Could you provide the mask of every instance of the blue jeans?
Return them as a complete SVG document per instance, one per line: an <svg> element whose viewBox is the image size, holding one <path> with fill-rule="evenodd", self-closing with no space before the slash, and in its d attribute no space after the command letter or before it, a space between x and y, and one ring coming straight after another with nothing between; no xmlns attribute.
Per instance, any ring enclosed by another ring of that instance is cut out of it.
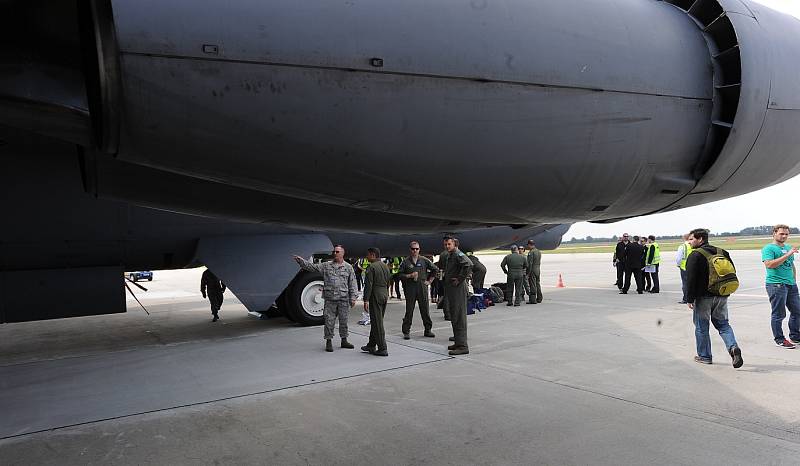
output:
<svg viewBox="0 0 800 466"><path fill-rule="evenodd" d="M786 309L788 308L790 315L788 324L790 337L795 340L800 340L800 298L797 285L775 284L766 284L766 290L769 297L771 308L771 325L774 338L776 342L783 342L785 338L782 329L782 324L783 320L786 316Z"/></svg>
<svg viewBox="0 0 800 466"><path fill-rule="evenodd" d="M699 357L710 360L712 359L711 348L711 343L709 335L709 320L718 331L729 351L732 347L737 345L733 330L728 321L727 297L715 297L697 297L694 303L693 318L694 319L697 354Z"/></svg>
<svg viewBox="0 0 800 466"><path fill-rule="evenodd" d="M687 287L686 283L687 279L687 272L684 270L679 268L681 278L682 286L682 291L683 295L682 300L684 303L687 302Z"/></svg>

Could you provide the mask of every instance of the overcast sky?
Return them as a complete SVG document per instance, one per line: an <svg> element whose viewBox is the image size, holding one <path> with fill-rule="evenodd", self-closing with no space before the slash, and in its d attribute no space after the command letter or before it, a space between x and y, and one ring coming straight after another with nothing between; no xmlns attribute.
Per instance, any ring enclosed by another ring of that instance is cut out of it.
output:
<svg viewBox="0 0 800 466"><path fill-rule="evenodd" d="M575 223L564 238L582 238L588 235L595 237L609 237L623 233L666 235L679 234L698 227L708 228L717 233L728 231L738 231L746 227L779 223L784 223L794 226L800 226L800 209L795 203L800 193L800 176L782 183L759 191L734 198L662 214L640 217L611 224L593 224L586 222ZM800 18L800 0L753 0L772 8Z"/></svg>

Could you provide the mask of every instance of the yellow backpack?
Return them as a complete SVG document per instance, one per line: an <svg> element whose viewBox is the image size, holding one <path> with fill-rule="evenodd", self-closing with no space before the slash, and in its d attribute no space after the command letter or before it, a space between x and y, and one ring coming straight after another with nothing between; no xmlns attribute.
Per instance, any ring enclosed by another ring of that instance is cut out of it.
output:
<svg viewBox="0 0 800 466"><path fill-rule="evenodd" d="M718 247L715 255L701 248L693 250L704 256L708 264L709 273L708 290L711 294L719 296L729 296L738 289L739 283L734 265L724 254L724 250Z"/></svg>

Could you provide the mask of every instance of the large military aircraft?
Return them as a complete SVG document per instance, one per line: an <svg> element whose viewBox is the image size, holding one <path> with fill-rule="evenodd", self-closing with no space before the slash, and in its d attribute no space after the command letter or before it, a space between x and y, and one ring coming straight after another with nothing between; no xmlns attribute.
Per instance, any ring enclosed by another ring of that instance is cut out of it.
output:
<svg viewBox="0 0 800 466"><path fill-rule="evenodd" d="M747 0L490 1L480 0L417 1L165 0L1 0L0 33L0 151L4 221L0 231L0 322L123 311L122 270L206 265L220 274L250 310L265 309L286 289L292 301L303 301L301 289L287 255L326 252L335 241L362 247L380 241L404 243L410 235L424 235L432 249L440 232L454 232L482 247L566 231L564 225L580 220L606 222L696 205L753 191L800 173L800 95L796 78L800 61L800 22Z"/></svg>

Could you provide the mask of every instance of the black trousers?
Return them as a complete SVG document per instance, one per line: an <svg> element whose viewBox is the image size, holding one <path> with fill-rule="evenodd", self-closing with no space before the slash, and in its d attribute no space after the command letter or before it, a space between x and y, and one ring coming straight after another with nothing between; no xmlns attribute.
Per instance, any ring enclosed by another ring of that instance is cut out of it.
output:
<svg viewBox="0 0 800 466"><path fill-rule="evenodd" d="M217 316L223 302L223 296L222 292L216 293L209 291L208 293L208 297L211 307L212 315Z"/></svg>
<svg viewBox="0 0 800 466"><path fill-rule="evenodd" d="M660 264L655 264L655 272L645 273L646 285L646 289L653 292L658 292L660 291L658 271Z"/></svg>
<svg viewBox="0 0 800 466"><path fill-rule="evenodd" d="M621 262L617 262L616 267L617 276L616 285L620 290L622 289L624 281L625 267L623 263Z"/></svg>
<svg viewBox="0 0 800 466"><path fill-rule="evenodd" d="M394 274L391 278L393 283L392 285L394 288L396 297L399 299L401 298L400 283L400 275L399 273L398 274ZM390 296L391 294L391 286L390 288Z"/></svg>
<svg viewBox="0 0 800 466"><path fill-rule="evenodd" d="M626 267L625 271L624 284L622 291L627 293L630 288L631 282L631 275L633 275L636 283L636 288L637 292L643 292L644 287L643 272L641 268L637 267L632 269Z"/></svg>

